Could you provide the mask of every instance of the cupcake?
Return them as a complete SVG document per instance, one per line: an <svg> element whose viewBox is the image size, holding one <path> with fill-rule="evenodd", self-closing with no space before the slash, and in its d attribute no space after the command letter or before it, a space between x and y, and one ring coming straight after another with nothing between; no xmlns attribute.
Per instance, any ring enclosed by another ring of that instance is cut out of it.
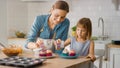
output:
<svg viewBox="0 0 120 68"><path fill-rule="evenodd" d="M50 50L46 50L46 56L52 56L52 51Z"/></svg>
<svg viewBox="0 0 120 68"><path fill-rule="evenodd" d="M40 51L39 56L46 56L46 51Z"/></svg>
<svg viewBox="0 0 120 68"><path fill-rule="evenodd" d="M75 56L76 54L75 50L70 50L69 52L69 56Z"/></svg>

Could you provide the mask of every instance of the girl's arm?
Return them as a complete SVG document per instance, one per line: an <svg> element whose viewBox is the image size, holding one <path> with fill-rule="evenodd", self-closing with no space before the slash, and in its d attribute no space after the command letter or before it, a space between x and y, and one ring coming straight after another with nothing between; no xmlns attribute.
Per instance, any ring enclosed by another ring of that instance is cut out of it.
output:
<svg viewBox="0 0 120 68"><path fill-rule="evenodd" d="M65 47L71 43L71 39L69 37L64 43L64 47Z"/></svg>
<svg viewBox="0 0 120 68"><path fill-rule="evenodd" d="M92 61L95 61L96 59L94 52L94 41L91 40L90 45L88 57L90 57Z"/></svg>
<svg viewBox="0 0 120 68"><path fill-rule="evenodd" d="M63 48L69 44L70 44L71 40L69 38L65 41L61 41L63 40L59 39L55 41L54 40L54 45L58 51L59 48L58 47L59 44L62 44L61 48L62 47Z"/></svg>

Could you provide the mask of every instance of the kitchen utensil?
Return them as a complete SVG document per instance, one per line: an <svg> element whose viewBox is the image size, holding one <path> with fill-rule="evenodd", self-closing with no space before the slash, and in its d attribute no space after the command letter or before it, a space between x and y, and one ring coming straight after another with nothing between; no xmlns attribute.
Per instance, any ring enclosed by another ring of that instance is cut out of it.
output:
<svg viewBox="0 0 120 68"><path fill-rule="evenodd" d="M9 57L13 56L17 56L19 53L19 52L18 48L6 48L2 49L2 51L5 55Z"/></svg>
<svg viewBox="0 0 120 68"><path fill-rule="evenodd" d="M17 56L17 55L22 53L22 48L15 45L13 46L12 44L10 47L6 47L2 49L2 51L5 55L9 57L13 56Z"/></svg>
<svg viewBox="0 0 120 68"><path fill-rule="evenodd" d="M45 61L45 59L37 58L30 58L24 57L14 56L12 57L11 57L0 59L0 65L11 66L15 67L19 68L17 67L24 68L35 68L35 66L40 65Z"/></svg>
<svg viewBox="0 0 120 68"><path fill-rule="evenodd" d="M0 42L0 46L3 46L1 47L6 48L6 46L1 43Z"/></svg>

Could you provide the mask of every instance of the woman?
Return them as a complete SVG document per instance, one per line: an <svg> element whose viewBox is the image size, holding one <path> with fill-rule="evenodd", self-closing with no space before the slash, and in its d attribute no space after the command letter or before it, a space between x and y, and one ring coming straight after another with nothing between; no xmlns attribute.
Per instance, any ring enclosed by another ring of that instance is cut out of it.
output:
<svg viewBox="0 0 120 68"><path fill-rule="evenodd" d="M54 5L52 7L50 11L50 14L46 15L43 15L37 16L32 26L30 33L28 34L27 43L25 46L26 48L33 49L40 47L38 44L40 43L36 41L37 38L48 39L55 39L55 40L57 39L66 40L67 38L69 26L69 21L66 17L66 16L69 11L69 6L67 2L63 1L56 1Z"/></svg>

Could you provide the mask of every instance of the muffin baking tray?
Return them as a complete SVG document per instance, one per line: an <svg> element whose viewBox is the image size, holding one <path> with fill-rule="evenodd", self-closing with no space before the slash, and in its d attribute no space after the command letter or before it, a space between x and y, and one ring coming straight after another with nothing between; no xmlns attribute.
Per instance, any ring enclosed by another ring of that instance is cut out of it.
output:
<svg viewBox="0 0 120 68"><path fill-rule="evenodd" d="M34 66L41 65L45 60L46 59L36 58L29 58L23 57L13 56L11 57L0 59L0 65L11 66L19 67L26 68L31 68L32 67L33 68Z"/></svg>

